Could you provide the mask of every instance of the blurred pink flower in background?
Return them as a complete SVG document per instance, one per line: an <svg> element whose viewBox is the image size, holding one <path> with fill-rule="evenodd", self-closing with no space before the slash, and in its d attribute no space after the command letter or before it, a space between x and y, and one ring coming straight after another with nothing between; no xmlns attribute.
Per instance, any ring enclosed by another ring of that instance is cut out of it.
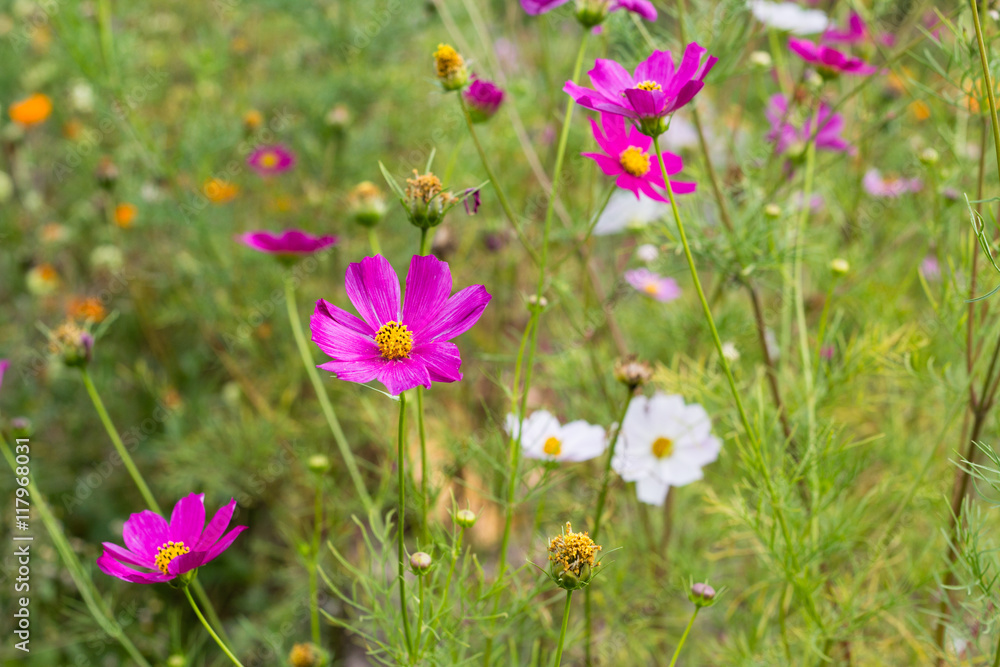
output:
<svg viewBox="0 0 1000 667"><path fill-rule="evenodd" d="M920 191L923 185L921 179L917 178L910 179L895 177L884 178L879 170L875 168L871 168L865 173L862 183L866 192L873 196L888 198L898 198L907 193Z"/></svg>
<svg viewBox="0 0 1000 667"><path fill-rule="evenodd" d="M856 57L849 56L831 47L814 43L810 40L791 38L789 42L789 47L793 52L804 60L817 68L820 72L841 73L856 75L868 75L876 72L877 68Z"/></svg>
<svg viewBox="0 0 1000 667"><path fill-rule="evenodd" d="M668 302L679 298L681 291L676 281L671 278L663 277L656 273L644 268L640 268L624 272L624 276L627 282L637 290L660 302Z"/></svg>
<svg viewBox="0 0 1000 667"><path fill-rule="evenodd" d="M253 151L247 159L247 164L261 176L272 176L284 173L291 169L296 164L296 156L291 150L280 144L262 146Z"/></svg>
<svg viewBox="0 0 1000 667"><path fill-rule="evenodd" d="M766 113L772 129L767 136L768 140L776 142L777 153L782 154L791 149L803 150L815 131L816 149L837 152L847 152L851 147L840 135L844 125L843 117L837 113L833 113L828 105L821 102L818 111L812 116L806 119L801 127L797 127L789 121L793 114L789 114L787 98L779 92L770 98Z"/></svg>

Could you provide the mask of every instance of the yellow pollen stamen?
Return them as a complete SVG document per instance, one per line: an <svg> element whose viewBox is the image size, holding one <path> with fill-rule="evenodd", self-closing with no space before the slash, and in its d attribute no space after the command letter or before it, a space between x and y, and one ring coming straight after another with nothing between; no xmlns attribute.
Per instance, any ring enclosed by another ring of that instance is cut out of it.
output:
<svg viewBox="0 0 1000 667"><path fill-rule="evenodd" d="M549 545L549 561L555 563L559 563L565 571L570 571L580 577L582 567L586 564L592 568L595 564L595 555L602 547L594 543L587 532L577 533L572 532L571 524L567 521L565 533L551 539Z"/></svg>
<svg viewBox="0 0 1000 667"><path fill-rule="evenodd" d="M643 287L643 291L648 294L653 295L657 294L659 290L657 283L650 282Z"/></svg>
<svg viewBox="0 0 1000 667"><path fill-rule="evenodd" d="M177 557L191 552L190 548L184 545L182 541L177 542L169 541L159 547L155 560L155 565L163 574L168 574L169 564Z"/></svg>
<svg viewBox="0 0 1000 667"><path fill-rule="evenodd" d="M259 161L261 166L267 168L271 168L276 167L279 161L277 156L273 153L266 153L260 157Z"/></svg>
<svg viewBox="0 0 1000 667"><path fill-rule="evenodd" d="M406 197L412 201L418 199L427 204L444 190L441 181L437 176L430 172L421 175L415 170L413 170L414 178L408 178L405 193Z"/></svg>
<svg viewBox="0 0 1000 667"><path fill-rule="evenodd" d="M640 177L644 176L650 171L651 165L650 157L642 150L634 146L630 146L620 154L619 159L620 164L625 172L633 176Z"/></svg>
<svg viewBox="0 0 1000 667"><path fill-rule="evenodd" d="M659 459L667 458L672 455L674 443L671 439L664 437L659 437L652 443L652 453Z"/></svg>
<svg viewBox="0 0 1000 667"><path fill-rule="evenodd" d="M550 456L557 457L561 454L561 442L558 438L551 436L545 440L543 448L544 453Z"/></svg>
<svg viewBox="0 0 1000 667"><path fill-rule="evenodd" d="M445 78L459 71L464 65L464 61L462 57L452 46L441 43L438 47L434 54L437 70L438 78Z"/></svg>
<svg viewBox="0 0 1000 667"><path fill-rule="evenodd" d="M375 337L375 341L379 348L383 360L394 360L407 358L413 346L413 337L406 325L392 321L388 321L380 327Z"/></svg>
<svg viewBox="0 0 1000 667"><path fill-rule="evenodd" d="M662 87L657 83L653 81L647 80L640 83L635 86L638 89L649 91L662 90Z"/></svg>

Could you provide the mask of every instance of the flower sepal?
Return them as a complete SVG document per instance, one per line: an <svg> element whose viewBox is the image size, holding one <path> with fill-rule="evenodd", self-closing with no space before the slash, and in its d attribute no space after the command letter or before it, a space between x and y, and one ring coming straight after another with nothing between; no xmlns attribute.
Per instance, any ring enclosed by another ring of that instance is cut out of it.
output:
<svg viewBox="0 0 1000 667"><path fill-rule="evenodd" d="M196 578L198 569L196 568L186 572L185 572L166 582L172 587L179 590L185 590Z"/></svg>
<svg viewBox="0 0 1000 667"><path fill-rule="evenodd" d="M590 30L604 22L608 15L610 9L608 0L577 0L576 7L576 16L577 20L586 30Z"/></svg>
<svg viewBox="0 0 1000 667"><path fill-rule="evenodd" d="M637 126L640 132L645 135L654 138L658 137L662 134L667 131L669 124L668 119L664 117L646 117L637 119Z"/></svg>

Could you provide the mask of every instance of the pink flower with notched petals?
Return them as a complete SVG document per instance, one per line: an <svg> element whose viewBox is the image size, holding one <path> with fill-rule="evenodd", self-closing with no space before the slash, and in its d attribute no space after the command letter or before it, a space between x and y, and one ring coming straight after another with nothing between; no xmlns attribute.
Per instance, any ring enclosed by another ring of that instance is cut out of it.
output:
<svg viewBox="0 0 1000 667"><path fill-rule="evenodd" d="M911 179L896 177L884 178L878 169L871 168L864 175L862 184L866 192L876 197L891 198L898 198L907 193L921 191L923 184L920 178Z"/></svg>
<svg viewBox="0 0 1000 667"><path fill-rule="evenodd" d="M605 153L585 153L581 154L594 160L607 176L617 176L617 185L634 193L639 200L641 193L659 201L668 201L665 191L665 184L655 152L651 153L653 139L643 134L633 126L626 127L625 118L614 114L602 112L600 126L594 119L590 120L595 140ZM682 158L664 151L663 158L668 175L679 173L683 167ZM696 188L696 183L671 181L672 190L679 195L694 192Z"/></svg>
<svg viewBox="0 0 1000 667"><path fill-rule="evenodd" d="M868 75L876 72L877 68L856 57L849 56L831 47L817 44L809 40L794 38L789 38L789 48L800 57L820 70L823 70L854 75Z"/></svg>
<svg viewBox="0 0 1000 667"><path fill-rule="evenodd" d="M671 278L663 277L656 273L644 268L641 268L625 272L624 277L635 289L660 302L668 302L679 298L681 291L676 281Z"/></svg>
<svg viewBox="0 0 1000 667"><path fill-rule="evenodd" d="M563 90L583 107L626 117L640 121L654 121L664 118L691 101L704 85L703 80L718 60L714 55L706 58L707 50L694 42L687 46L680 64L676 69L670 51L655 51L630 74L623 66L613 60L597 59L594 68L588 72L594 89L585 88L571 81L566 82Z"/></svg>
<svg viewBox="0 0 1000 667"><path fill-rule="evenodd" d="M251 248L268 254L288 256L298 256L311 254L324 249L337 243L337 237L331 236L315 236L300 230L288 230L280 234L263 230L248 232L238 236L236 240Z"/></svg>
<svg viewBox="0 0 1000 667"><path fill-rule="evenodd" d="M247 526L237 526L225 534L236 505L235 498L220 509L207 525L203 494L193 493L177 501L169 522L149 509L133 515L124 523L123 536L126 548L107 542L103 543L104 552L96 563L104 574L135 583L155 583L169 581L192 571L214 559L227 549Z"/></svg>
<svg viewBox="0 0 1000 667"><path fill-rule="evenodd" d="M868 31L867 27L859 15L855 12L851 12L848 21L848 26L845 30L834 26L829 27L821 36L821 41L825 42L855 44L863 42L868 38Z"/></svg>
<svg viewBox="0 0 1000 667"><path fill-rule="evenodd" d="M419 385L429 388L433 382L454 382L462 379L460 354L457 346L449 341L471 328L479 319L492 296L480 285L469 286L451 296L452 280L448 264L432 256L413 256L406 279L405 300L402 304L398 277L388 261L380 254L349 265L345 285L348 297L360 314L359 318L324 300L318 300L310 325L313 341L333 360L318 367L335 373L340 380L362 383L379 380L393 396Z"/></svg>
<svg viewBox="0 0 1000 667"><path fill-rule="evenodd" d="M657 21L658 12L649 0L598 0L606 3L608 13L620 9L635 13L649 21ZM565 4L571 0L521 0L522 8L530 15L537 15L545 13Z"/></svg>
<svg viewBox="0 0 1000 667"><path fill-rule="evenodd" d="M815 140L817 150L826 150L836 152L847 152L850 148L849 144L840 136L844 123L842 116L832 111L825 103L820 103L817 113L804 121L802 127L797 127L790 122L787 97L779 93L770 98L766 113L772 128L767 136L768 140L776 142L776 152L781 154L797 143L804 146L809 140Z"/></svg>

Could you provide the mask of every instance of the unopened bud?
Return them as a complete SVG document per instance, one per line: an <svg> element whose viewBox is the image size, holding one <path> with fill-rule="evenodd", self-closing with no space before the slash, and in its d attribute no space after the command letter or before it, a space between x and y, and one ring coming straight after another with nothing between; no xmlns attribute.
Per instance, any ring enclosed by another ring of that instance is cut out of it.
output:
<svg viewBox="0 0 1000 667"><path fill-rule="evenodd" d="M939 157L938 152L932 148L927 148L920 152L919 158L920 162L926 166L932 166L938 163Z"/></svg>
<svg viewBox="0 0 1000 667"><path fill-rule="evenodd" d="M313 644L309 643L300 643L294 645L289 655L289 662L292 667L320 667L326 663L326 659L321 650Z"/></svg>
<svg viewBox="0 0 1000 667"><path fill-rule="evenodd" d="M410 556L410 564L414 574L420 576L428 572L431 567L433 561L430 555L424 552L416 552Z"/></svg>
<svg viewBox="0 0 1000 667"><path fill-rule="evenodd" d="M10 421L10 425L13 437L16 439L30 438L33 434L33 425L30 419L26 417L15 417Z"/></svg>
<svg viewBox="0 0 1000 667"><path fill-rule="evenodd" d="M326 124L337 131L344 131L350 125L351 119L350 111L346 105L339 104L330 109L325 118Z"/></svg>
<svg viewBox="0 0 1000 667"><path fill-rule="evenodd" d="M712 606L715 602L716 592L714 588L705 583L696 583L692 585L689 595L689 599L698 607L707 607Z"/></svg>
<svg viewBox="0 0 1000 667"><path fill-rule="evenodd" d="M615 363L614 374L617 381L632 389L642 386L652 378L653 372L652 366L646 362L637 360L634 356L620 359Z"/></svg>
<svg viewBox="0 0 1000 667"><path fill-rule="evenodd" d="M329 471L331 467L330 459L325 455L321 454L317 454L309 457L307 461L307 466L310 471L317 474L323 474Z"/></svg>
<svg viewBox="0 0 1000 667"><path fill-rule="evenodd" d="M773 65L772 57L765 51L753 51L749 57L749 63L754 67L763 70L770 70Z"/></svg>
<svg viewBox="0 0 1000 667"><path fill-rule="evenodd" d="M776 204L772 203L766 205L763 210L766 217L772 219L777 219L781 217L782 213L781 207Z"/></svg>
<svg viewBox="0 0 1000 667"><path fill-rule="evenodd" d="M107 190L113 189L119 177L119 170L109 156L102 156L95 170L95 178L100 186Z"/></svg>
<svg viewBox="0 0 1000 667"><path fill-rule="evenodd" d="M182 655L176 654L169 657L166 663L167 667L186 667L187 663L186 658Z"/></svg>
<svg viewBox="0 0 1000 667"><path fill-rule="evenodd" d="M477 517L475 513L468 509L464 509L457 512L454 516L454 522L461 527L466 528L470 528L476 523Z"/></svg>
<svg viewBox="0 0 1000 667"><path fill-rule="evenodd" d="M831 261L829 266L832 273L837 277L845 275L849 272L850 268L848 261L842 258L836 258Z"/></svg>

